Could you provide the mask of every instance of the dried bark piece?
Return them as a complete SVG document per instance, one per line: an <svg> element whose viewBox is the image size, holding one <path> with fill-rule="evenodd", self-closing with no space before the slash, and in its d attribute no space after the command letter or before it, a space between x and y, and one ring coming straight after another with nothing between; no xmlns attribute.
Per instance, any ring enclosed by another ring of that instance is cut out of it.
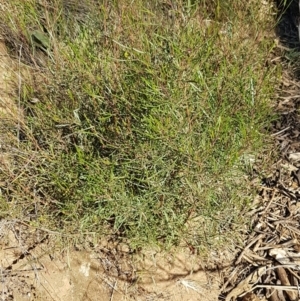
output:
<svg viewBox="0 0 300 301"><path fill-rule="evenodd" d="M277 266L276 272L280 280L282 285L289 286L291 285L290 280L289 282L288 276L284 268L280 266ZM297 300L297 292L291 291L286 291L286 293L291 301Z"/></svg>
<svg viewBox="0 0 300 301"><path fill-rule="evenodd" d="M246 293L251 292L254 286L259 280L261 276L265 273L266 269L266 267L260 267L253 272L246 278L239 283L227 296L224 301L228 301L235 300L238 299L236 298Z"/></svg>
<svg viewBox="0 0 300 301"><path fill-rule="evenodd" d="M298 253L290 252L286 250L282 249L272 249L269 251L269 255L276 259L280 264L284 265L288 265L291 267L295 267L293 268L298 269L300 264L300 254Z"/></svg>
<svg viewBox="0 0 300 301"><path fill-rule="evenodd" d="M294 162L299 162L300 160L300 152L296 152L298 153L293 153L289 154L288 158L290 158L288 159Z"/></svg>

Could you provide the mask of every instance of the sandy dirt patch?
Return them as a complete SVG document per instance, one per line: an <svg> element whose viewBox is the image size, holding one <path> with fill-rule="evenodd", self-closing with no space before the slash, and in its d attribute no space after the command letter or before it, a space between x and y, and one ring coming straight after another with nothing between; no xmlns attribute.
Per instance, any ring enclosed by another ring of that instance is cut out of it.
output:
<svg viewBox="0 0 300 301"><path fill-rule="evenodd" d="M172 300L176 301L201 300L213 301L218 299L219 291L219 278L216 272L204 272L201 266L200 258L183 250L174 254L158 252L153 250L141 253L139 255L131 254L125 246L114 246L110 244L88 245L78 248L69 246L56 248L53 238L49 233L32 229L17 221L8 221L2 220L0 226L2 235L0 241L0 275L1 279L0 288L0 300L16 300L20 301L47 300L63 301L96 300L110 301L127 300L139 300L143 301L158 300Z"/></svg>

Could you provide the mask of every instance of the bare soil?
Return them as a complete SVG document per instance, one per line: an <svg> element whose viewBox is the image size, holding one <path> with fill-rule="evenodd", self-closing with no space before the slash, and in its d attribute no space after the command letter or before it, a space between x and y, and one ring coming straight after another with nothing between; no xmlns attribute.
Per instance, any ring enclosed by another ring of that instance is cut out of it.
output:
<svg viewBox="0 0 300 301"><path fill-rule="evenodd" d="M218 300L220 282L217 272L206 273L202 270L199 258L182 250L173 255L153 250L134 255L130 253L126 245L115 246L107 241L98 245L91 242L76 248L67 246L57 249L55 241L51 235L45 231L35 230L17 221L8 221L2 220L0 226L2 235L0 241L0 263L1 267L0 300L71 300L173 300L177 301L192 300Z"/></svg>

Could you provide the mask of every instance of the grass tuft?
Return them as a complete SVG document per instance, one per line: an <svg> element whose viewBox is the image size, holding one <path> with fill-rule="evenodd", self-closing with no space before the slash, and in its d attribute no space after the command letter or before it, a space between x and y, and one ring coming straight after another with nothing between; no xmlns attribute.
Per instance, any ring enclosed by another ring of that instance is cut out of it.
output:
<svg viewBox="0 0 300 301"><path fill-rule="evenodd" d="M21 53L20 61L32 70L31 80L23 78L21 96L25 119L18 151L14 154L15 162L13 170L2 170L0 177L9 179L9 186L2 192L0 205L13 216L28 220L33 226L57 229L65 233L95 232L128 240L134 249L149 244L176 245L184 240L198 248L207 248L232 237L230 232L241 223L241 213L251 198L242 158L247 154L256 156L265 145L267 135L263 133L273 117L269 104L277 71L265 66L274 42L265 36L274 24L270 10L260 19L262 6L259 1L177 1L173 4L159 1L78 1L21 1L11 0L7 5L0 28L12 55L16 57Z"/></svg>

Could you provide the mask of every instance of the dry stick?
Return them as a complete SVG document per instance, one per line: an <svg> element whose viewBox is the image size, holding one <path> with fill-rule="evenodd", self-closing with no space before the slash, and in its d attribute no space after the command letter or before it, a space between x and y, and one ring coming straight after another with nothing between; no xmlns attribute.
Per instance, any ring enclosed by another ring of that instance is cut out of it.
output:
<svg viewBox="0 0 300 301"><path fill-rule="evenodd" d="M270 200L269 201L268 205L266 207L263 212L262 212L260 217L264 217L264 216L271 205L274 199L275 195L275 190L273 190L272 196Z"/></svg>
<svg viewBox="0 0 300 301"><path fill-rule="evenodd" d="M117 280L113 286L109 281L108 281L104 278L99 275L99 278L101 278L101 280L114 290L121 294L124 294L116 288Z"/></svg>
<svg viewBox="0 0 300 301"><path fill-rule="evenodd" d="M286 223L281 223L282 226L299 235L300 235L300 230L292 226L291 226Z"/></svg>
<svg viewBox="0 0 300 301"><path fill-rule="evenodd" d="M285 270L285 269L280 266L278 266L276 270L278 276L282 284L286 286L291 286L290 282L288 278L288 276ZM293 291L286 291L286 294L289 296L290 300L296 300L297 297L297 293Z"/></svg>
<svg viewBox="0 0 300 301"><path fill-rule="evenodd" d="M298 276L291 268L293 267L289 268L286 269L290 272L288 273L292 274L297 280L300 280L299 274Z"/></svg>
<svg viewBox="0 0 300 301"><path fill-rule="evenodd" d="M259 235L250 242L243 250L239 256L235 263L236 265L240 263L243 257L245 252L254 244L266 234L261 234Z"/></svg>
<svg viewBox="0 0 300 301"><path fill-rule="evenodd" d="M229 277L227 281L223 284L221 291L223 292L228 285L236 274L237 274L237 267L236 267ZM247 268L245 268L245 269L240 272L244 272Z"/></svg>
<svg viewBox="0 0 300 301"><path fill-rule="evenodd" d="M257 284L259 285L255 285L252 290L256 289L257 288L266 288L268 289L273 288L278 290L291 291L298 291L298 287L296 286L289 286L281 285L265 284Z"/></svg>
<svg viewBox="0 0 300 301"><path fill-rule="evenodd" d="M297 244L297 240L296 239L292 239L284 243L280 244L270 245L264 247L260 247L256 250L258 251L262 251L271 249L280 248L288 248L293 246Z"/></svg>
<svg viewBox="0 0 300 301"><path fill-rule="evenodd" d="M262 242L261 240L258 240L253 248L253 252L254 254L257 253L257 249L261 246Z"/></svg>
<svg viewBox="0 0 300 301"><path fill-rule="evenodd" d="M286 128L279 131L270 135L273 137L279 135L284 132L290 129L290 126L286 127Z"/></svg>
<svg viewBox="0 0 300 301"><path fill-rule="evenodd" d="M113 286L111 295L110 300L111 301L113 300L114 291L115 291L117 285L117 281L116 279L114 286Z"/></svg>

